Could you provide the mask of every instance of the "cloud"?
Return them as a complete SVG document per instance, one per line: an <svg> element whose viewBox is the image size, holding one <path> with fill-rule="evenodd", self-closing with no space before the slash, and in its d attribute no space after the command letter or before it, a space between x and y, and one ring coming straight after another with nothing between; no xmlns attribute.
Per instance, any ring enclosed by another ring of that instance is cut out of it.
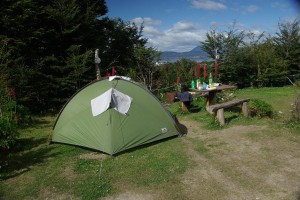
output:
<svg viewBox="0 0 300 200"><path fill-rule="evenodd" d="M288 4L280 2L274 1L276 2L272 2L271 5L272 8L278 8L282 10L288 10L289 7Z"/></svg>
<svg viewBox="0 0 300 200"><path fill-rule="evenodd" d="M252 13L258 10L260 8L258 6L254 5L250 5L246 7L246 12L248 13Z"/></svg>
<svg viewBox="0 0 300 200"><path fill-rule="evenodd" d="M179 21L181 22L177 22L173 27L173 30L176 31L192 31L196 29L196 25L188 21Z"/></svg>
<svg viewBox="0 0 300 200"><path fill-rule="evenodd" d="M224 4L214 0L190 0L191 3L193 8L199 9L212 10L222 10L227 9L227 6Z"/></svg>
<svg viewBox="0 0 300 200"><path fill-rule="evenodd" d="M199 45L201 40L202 42L205 38L206 30L201 29L201 26L193 23L189 21L180 21L173 25L172 28L165 30L159 30L152 26L145 26L144 29L143 34L145 38L148 38L148 46L155 48L160 51L173 51L180 52L189 51Z"/></svg>
<svg viewBox="0 0 300 200"><path fill-rule="evenodd" d="M151 18L147 17L143 18L140 17L136 18L135 18L130 21L132 22L139 26L140 25L143 23L144 23L144 26L154 26L161 25L162 23L162 21L160 20L155 20Z"/></svg>

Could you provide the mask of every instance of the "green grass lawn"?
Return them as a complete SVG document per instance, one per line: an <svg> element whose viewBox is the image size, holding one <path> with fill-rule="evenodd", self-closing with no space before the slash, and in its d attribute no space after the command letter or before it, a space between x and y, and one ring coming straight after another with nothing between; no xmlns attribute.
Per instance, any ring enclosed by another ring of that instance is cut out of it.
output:
<svg viewBox="0 0 300 200"><path fill-rule="evenodd" d="M267 88L250 88L225 91L217 95L219 99L224 96L230 96L230 98L243 98L258 99L263 101L271 105L273 109L274 115L274 119L272 120L277 120L279 122L291 120L290 119L292 116L291 112L296 98L300 93L300 87L289 87ZM193 103L195 107L195 112L192 110L191 112L187 113L182 112L180 102L176 102L168 108L172 113L178 116L185 116L191 119L193 119L206 124L206 127L210 129L220 128L216 122L213 116L206 112L205 107L205 97L201 97L193 100ZM244 118L242 117L241 108L234 108L230 109L225 109L225 119L227 124L232 124L241 123L245 124L258 123L265 123L270 119L262 119Z"/></svg>
<svg viewBox="0 0 300 200"><path fill-rule="evenodd" d="M122 153L115 157L110 156L90 158L81 158L80 155L91 154L93 151L69 145L55 144L48 145L48 136L55 118L49 117L40 117L35 120L35 126L21 130L20 144L21 148L16 152L10 154L5 157L1 156L0 191L0 195L5 199L25 199L29 197L35 199L45 199L48 192L53 192L53 194L65 195L67 199L77 197L81 199L95 199L116 192L116 188L125 187L146 187L155 189L158 187L163 187L167 190L173 191L172 193L176 194L176 188L167 184L176 180L177 175L183 173L189 165L186 154L179 149L182 147L181 140L177 138L138 148Z"/></svg>
<svg viewBox="0 0 300 200"><path fill-rule="evenodd" d="M34 117L34 122L32 126L20 130L20 136L18 148L12 153L8 155L1 155L0 162L0 199L55 199L58 195L64 199L95 199L119 193L133 188L150 191L155 190L163 191L162 196L169 199L185 199L185 195L182 191L182 186L178 184L180 176L186 172L194 163L183 150L187 144L180 138L174 138L130 150L115 156L108 156L86 149L74 146L59 144L48 144L48 142L55 116L45 116L41 117ZM272 119L244 118L238 113L226 111L225 116L229 123L225 127L239 125L260 124L268 126L274 126L284 118L290 117L291 104L300 92L299 86L278 88L245 89L234 91L236 97L256 99L260 99L272 105L276 113L280 113L278 118ZM224 127L219 127L212 116L204 110L204 99L199 99L194 101L197 111L190 113L182 113L179 103L175 103L169 108L171 112L181 117L203 124L206 129L218 130ZM209 145L210 140L202 140L190 139L197 152L209 158L208 149L216 149L227 145L226 143L219 141ZM255 141L255 135L251 135L253 141ZM299 129L293 131L299 132Z"/></svg>

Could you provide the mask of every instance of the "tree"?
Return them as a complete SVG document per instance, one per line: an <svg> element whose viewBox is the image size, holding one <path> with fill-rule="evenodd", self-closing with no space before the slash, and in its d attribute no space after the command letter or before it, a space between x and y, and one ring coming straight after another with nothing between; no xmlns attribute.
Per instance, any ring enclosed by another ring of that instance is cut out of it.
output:
<svg viewBox="0 0 300 200"><path fill-rule="evenodd" d="M245 66L243 62L242 63L243 55L242 57L243 52L241 50L244 45L244 41L245 35L244 31L240 31L234 27L229 27L228 31L222 32L218 32L214 30L206 34L206 39L202 42L201 42L203 50L209 54L214 60L215 58L214 50L217 49L219 54L219 75L222 82L239 84L237 85L242 86L245 84L244 79L239 76L241 71L244 71Z"/></svg>
<svg viewBox="0 0 300 200"><path fill-rule="evenodd" d="M156 64L159 60L160 56L160 52L159 52L152 48L153 47L148 48L144 46L136 46L134 50L134 56L137 68L137 72L135 78L140 81L144 83L148 88L151 91L153 88L154 80L154 76L157 71L158 73L158 67Z"/></svg>
<svg viewBox="0 0 300 200"><path fill-rule="evenodd" d="M12 53L10 58L11 62L8 68L8 72L11 76L11 83L15 86L19 102L29 107L33 110L38 111L55 107L60 107L63 102L75 92L78 87L68 87L71 85L63 81L68 74L74 74L77 69L68 67L69 57L69 50L72 46L81 45L80 49L77 55L88 55L92 48L96 47L99 40L97 35L100 35L102 25L97 18L107 13L107 8L103 0L98 1L86 0L81 1L77 0L66 1L66 0L51 1L41 0L30 0L26 1L20 0L5 1L1 2L0 14L0 28L1 30L0 37L8 38L9 42L8 47ZM84 70L82 77L87 77L94 71L90 70ZM55 103L59 99L59 103ZM88 82L85 79L84 83ZM68 71L73 70L73 72Z"/></svg>
<svg viewBox="0 0 300 200"><path fill-rule="evenodd" d="M136 63L134 59L134 54L135 48L145 47L147 40L143 38L141 34L144 27L137 27L136 25L129 22L125 22L119 18L114 19L112 20L108 18L103 18L102 24L104 26L102 34L103 39L99 48L100 52L100 57L102 61L102 67L106 69L106 70L111 69L112 65L123 67L118 70L119 73L126 75L129 71L128 67L135 68Z"/></svg>
<svg viewBox="0 0 300 200"><path fill-rule="evenodd" d="M295 56L296 48L291 48L297 45L286 46L286 48L281 48L282 51L278 51L279 44L291 43L284 40L274 39L264 33L257 35L251 32L247 33L238 30L233 27L227 31L218 33L219 32L213 31L209 32L205 41L201 42L205 51L213 56L212 51L214 48L218 48L220 56L219 65L219 73L221 82L236 84L241 88L243 87L256 86L262 87L263 86L280 86L284 85L286 75L289 73L287 64L287 57L284 61L280 55L292 55L290 49L294 49L292 52L295 53L289 59L290 60L299 58ZM290 35L286 32L291 32L295 35L299 32L295 30L297 26L295 24L291 29L294 31L283 31L287 28L281 28L283 35ZM297 62L296 68L299 66Z"/></svg>
<svg viewBox="0 0 300 200"><path fill-rule="evenodd" d="M69 55L67 58L66 64L66 68L70 68L70 72L69 76L71 81L74 81L74 83L76 90L78 90L83 86L82 83L83 82L82 78L85 73L91 68L88 64L90 58L92 57L93 53L92 51L86 51L85 53L81 54L80 51L81 46L79 45L73 45L68 49L69 53Z"/></svg>
<svg viewBox="0 0 300 200"><path fill-rule="evenodd" d="M300 22L298 18L293 21L282 22L278 24L278 26L279 30L274 38L274 40L277 45L277 46L276 50L278 55L283 59L288 70L288 75L300 75L300 41Z"/></svg>
<svg viewBox="0 0 300 200"><path fill-rule="evenodd" d="M223 52L223 44L224 36L222 33L215 31L217 30L212 30L207 33L206 34L206 40L202 42L201 43L200 41L202 50L203 50L210 55L212 59L215 59L215 57L214 53L215 49L218 49L218 52Z"/></svg>

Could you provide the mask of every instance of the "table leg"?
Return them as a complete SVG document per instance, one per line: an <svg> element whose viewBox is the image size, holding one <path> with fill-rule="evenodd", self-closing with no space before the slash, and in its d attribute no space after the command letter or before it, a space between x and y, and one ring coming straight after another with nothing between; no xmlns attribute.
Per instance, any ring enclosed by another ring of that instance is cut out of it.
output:
<svg viewBox="0 0 300 200"><path fill-rule="evenodd" d="M210 110L208 110L209 106L214 105L216 102L216 97L217 91L210 91L207 97L206 104L206 110L208 111Z"/></svg>

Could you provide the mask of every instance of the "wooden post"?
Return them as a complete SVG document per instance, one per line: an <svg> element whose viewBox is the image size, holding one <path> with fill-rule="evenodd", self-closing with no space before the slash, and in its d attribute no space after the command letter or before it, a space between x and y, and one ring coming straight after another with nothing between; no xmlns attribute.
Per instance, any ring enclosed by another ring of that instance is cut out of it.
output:
<svg viewBox="0 0 300 200"><path fill-rule="evenodd" d="M96 64L95 68L96 66L96 79L99 80L101 79L100 67Z"/></svg>
<svg viewBox="0 0 300 200"><path fill-rule="evenodd" d="M224 108L220 108L219 110L218 108L217 114L217 118L220 123L220 125L225 125L224 112Z"/></svg>
<svg viewBox="0 0 300 200"><path fill-rule="evenodd" d="M242 111L244 116L247 117L248 117L248 113L247 102L243 102L242 107Z"/></svg>
<svg viewBox="0 0 300 200"><path fill-rule="evenodd" d="M95 62L96 76L97 80L100 80L101 79L100 66L101 60L99 56L99 49L96 49L95 52Z"/></svg>

